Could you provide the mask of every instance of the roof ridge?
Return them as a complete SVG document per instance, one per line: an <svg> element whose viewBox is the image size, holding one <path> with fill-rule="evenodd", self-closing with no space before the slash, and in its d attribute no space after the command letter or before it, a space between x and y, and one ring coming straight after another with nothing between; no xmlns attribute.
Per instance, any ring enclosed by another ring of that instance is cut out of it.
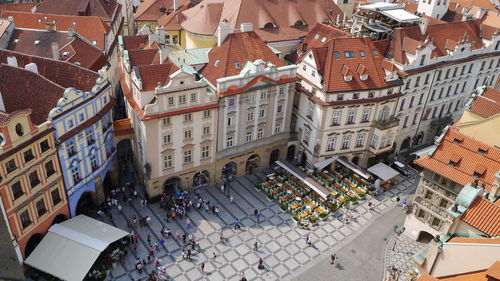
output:
<svg viewBox="0 0 500 281"><path fill-rule="evenodd" d="M0 66L5 67L12 68L24 71L31 74L39 77L60 88L64 91L66 88L58 84L42 75L38 72L35 72L27 69L23 67L15 66L10 65L5 63L0 63Z"/></svg>

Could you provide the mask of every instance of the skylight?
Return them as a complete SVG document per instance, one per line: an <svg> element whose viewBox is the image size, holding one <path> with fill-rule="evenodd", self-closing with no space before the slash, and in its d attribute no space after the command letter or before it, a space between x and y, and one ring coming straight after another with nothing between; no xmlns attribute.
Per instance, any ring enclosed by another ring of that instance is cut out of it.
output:
<svg viewBox="0 0 500 281"><path fill-rule="evenodd" d="M376 49L372 49L372 52L374 56L378 56L378 51Z"/></svg>
<svg viewBox="0 0 500 281"><path fill-rule="evenodd" d="M321 40L322 44L323 43L326 41L326 37L323 37Z"/></svg>
<svg viewBox="0 0 500 281"><path fill-rule="evenodd" d="M346 58L354 58L355 56L353 51L345 51L344 54Z"/></svg>
<svg viewBox="0 0 500 281"><path fill-rule="evenodd" d="M236 69L240 69L241 67L240 63L239 62L235 62L234 64Z"/></svg>
<svg viewBox="0 0 500 281"><path fill-rule="evenodd" d="M360 56L363 57L365 57L365 53L362 49L360 52Z"/></svg>
<svg viewBox="0 0 500 281"><path fill-rule="evenodd" d="M34 43L35 45L39 45L40 44L40 40L35 40Z"/></svg>
<svg viewBox="0 0 500 281"><path fill-rule="evenodd" d="M316 34L313 39L316 40L319 38L319 34Z"/></svg>
<svg viewBox="0 0 500 281"><path fill-rule="evenodd" d="M334 55L337 60L338 58L339 60L340 56L339 52L334 52Z"/></svg>

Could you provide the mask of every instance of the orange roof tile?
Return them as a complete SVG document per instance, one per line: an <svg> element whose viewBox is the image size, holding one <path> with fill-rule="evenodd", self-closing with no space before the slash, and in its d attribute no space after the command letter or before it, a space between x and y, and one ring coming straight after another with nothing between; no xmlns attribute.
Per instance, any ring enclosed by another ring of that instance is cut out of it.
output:
<svg viewBox="0 0 500 281"><path fill-rule="evenodd" d="M483 117L487 118L500 113L500 91L492 88L487 88L482 94L476 97L471 106L470 111Z"/></svg>
<svg viewBox="0 0 500 281"><path fill-rule="evenodd" d="M251 31L252 32L230 33L222 45L212 48L208 54L209 62L201 71L205 78L210 81L213 85L217 84L216 80L223 77L227 77L239 74L247 61L251 61L252 62L258 59L273 63L276 67L284 66L284 64L260 38L255 32Z"/></svg>
<svg viewBox="0 0 500 281"><path fill-rule="evenodd" d="M444 281L489 281L487 277L486 276L485 270L481 270L479 271L478 271L466 273L450 276L438 278L437 280Z"/></svg>
<svg viewBox="0 0 500 281"><path fill-rule="evenodd" d="M496 261L486 272L486 274L488 277L495 278L498 280L500 280L500 261Z"/></svg>
<svg viewBox="0 0 500 281"><path fill-rule="evenodd" d="M318 72L323 78L325 87L323 88L328 92L339 92L357 90L366 90L398 85L401 82L397 81L387 83L385 80L385 72L382 66L383 56L386 50L388 44L387 40L373 41L369 38L333 38L324 47L312 48ZM366 80L361 80L361 75L357 72L360 68L364 68L364 74L368 75ZM352 76L352 80L348 82L344 81L345 75ZM349 53L352 57L345 57Z"/></svg>
<svg viewBox="0 0 500 281"><path fill-rule="evenodd" d="M296 47L297 50L304 52L312 48L318 48L323 46L328 43L331 39L335 38L344 37L348 37L350 34L346 32L328 25L320 23L316 23L314 27L308 34L304 39L301 44Z"/></svg>
<svg viewBox="0 0 500 281"><path fill-rule="evenodd" d="M167 85L170 80L169 76L178 70L179 68L174 64L168 60L161 64L145 65L137 66L140 76L142 83L143 91L150 91L154 90L158 86L163 86Z"/></svg>
<svg viewBox="0 0 500 281"><path fill-rule="evenodd" d="M77 1L71 0L45 0L38 4L36 10L37 12L54 14L65 15L94 16L102 17L105 21L109 21L118 10L121 9L121 5L114 0L81 0Z"/></svg>
<svg viewBox="0 0 500 281"><path fill-rule="evenodd" d="M31 13L33 7L37 5L37 3L9 3L7 4L0 4L0 11L14 11L29 12Z"/></svg>
<svg viewBox="0 0 500 281"><path fill-rule="evenodd" d="M330 22L336 22L337 18L342 19L344 14L337 5L331 0L319 0L297 1L282 0L266 1L244 0L203 0L199 4L183 12L187 19L182 24L182 28L192 33L206 35L214 35L219 24L226 24L232 28L240 28L241 23L252 23L255 31L265 42L272 42L290 40L296 40L305 36L314 27L317 22L323 22L326 18ZM299 19L306 24L303 26L293 26Z"/></svg>
<svg viewBox="0 0 500 281"><path fill-rule="evenodd" d="M143 49L147 47L148 37L148 35L131 35L129 36L122 36L124 48L126 50L130 50Z"/></svg>
<svg viewBox="0 0 500 281"><path fill-rule="evenodd" d="M145 0L138 7L134 17L136 21L156 21L165 14L169 14L173 12L174 7L173 6L174 0ZM180 0L179 6L187 4L188 0Z"/></svg>
<svg viewBox="0 0 500 281"><path fill-rule="evenodd" d="M427 273L425 273L421 275L416 281L438 281L440 280L432 276Z"/></svg>
<svg viewBox="0 0 500 281"><path fill-rule="evenodd" d="M490 236L500 236L500 207L492 203L488 200L482 197L476 199L461 217L461 220L472 226L477 229L486 234Z"/></svg>
<svg viewBox="0 0 500 281"><path fill-rule="evenodd" d="M486 238L466 237L452 237L451 239L446 242L449 243L455 243L474 244L500 244L500 238Z"/></svg>
<svg viewBox="0 0 500 281"><path fill-rule="evenodd" d="M487 0L452 0L454 1L450 1L449 7L455 7L457 2L459 6L464 7L470 7L475 6L483 8L487 8L493 11L499 10L498 9L491 1Z"/></svg>
<svg viewBox="0 0 500 281"><path fill-rule="evenodd" d="M452 127L448 131L432 155L423 157L414 162L425 168L433 171L449 179L462 185L465 185L474 181L474 172L486 168L483 174L478 177L479 185L485 184L487 190L491 190L492 185L495 181L495 173L500 170L500 149L486 144L476 140L459 132L457 128ZM452 167L449 162L452 155L459 155L463 158ZM485 150L484 154L477 153L479 149Z"/></svg>
<svg viewBox="0 0 500 281"><path fill-rule="evenodd" d="M152 64L158 59L156 58L160 56L157 49L146 49L144 50L129 50L128 53L131 67L135 66Z"/></svg>
<svg viewBox="0 0 500 281"><path fill-rule="evenodd" d="M72 16L37 13L33 13L9 11L5 11L2 17L13 17L15 25L18 28L40 29L45 30L45 23L55 21L55 29L59 31L66 31L71 28L89 42L96 42L95 46L104 51L105 45L106 35L110 29L109 25L102 20L101 18L93 16Z"/></svg>
<svg viewBox="0 0 500 281"><path fill-rule="evenodd" d="M181 30L181 24L186 18L183 14L183 12L192 7L193 7L193 5L190 1L188 4L184 5L181 6L177 11L166 14L162 16L158 19L158 26L162 26L166 29L164 30L170 31Z"/></svg>

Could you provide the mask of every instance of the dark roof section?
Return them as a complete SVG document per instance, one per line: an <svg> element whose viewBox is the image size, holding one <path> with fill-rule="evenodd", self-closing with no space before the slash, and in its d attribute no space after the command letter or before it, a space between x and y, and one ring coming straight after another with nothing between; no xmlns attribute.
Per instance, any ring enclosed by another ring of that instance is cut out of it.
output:
<svg viewBox="0 0 500 281"><path fill-rule="evenodd" d="M156 62L160 63L159 62L159 51L156 49L147 49L143 50L129 50L128 52L130 63L131 69L135 66L154 64Z"/></svg>
<svg viewBox="0 0 500 281"><path fill-rule="evenodd" d="M91 91L95 84L99 74L95 72L75 65L67 62L50 59L34 56L32 56L8 50L0 49L0 63L7 64L7 57L15 56L19 67L23 68L30 63L34 63L37 65L38 73L49 80L65 88L71 87L85 91Z"/></svg>
<svg viewBox="0 0 500 281"><path fill-rule="evenodd" d="M278 67L285 65L272 51L260 37L255 32L251 31L250 32L230 33L222 45L212 48L209 53L209 63L202 69L202 73L206 79L210 81L213 85L217 85L216 80L223 77L233 76L239 74L247 61L253 62L258 59L261 59L266 62L270 62ZM238 63L240 67L236 67Z"/></svg>
<svg viewBox="0 0 500 281"><path fill-rule="evenodd" d="M126 50L130 50L143 49L147 47L148 37L148 35L131 35L129 36L122 36L124 48Z"/></svg>
<svg viewBox="0 0 500 281"><path fill-rule="evenodd" d="M19 110L28 109L32 109L31 119L34 124L39 125L47 120L49 112L56 106L57 102L63 95L65 88L50 81L37 73L21 68L1 64L0 67L0 90L5 108L5 112L11 113Z"/></svg>
<svg viewBox="0 0 500 281"><path fill-rule="evenodd" d="M45 0L37 6L36 12L66 15L93 16L97 16L102 18L107 21L111 20L115 11L120 5L114 0L81 0L77 1L73 0Z"/></svg>

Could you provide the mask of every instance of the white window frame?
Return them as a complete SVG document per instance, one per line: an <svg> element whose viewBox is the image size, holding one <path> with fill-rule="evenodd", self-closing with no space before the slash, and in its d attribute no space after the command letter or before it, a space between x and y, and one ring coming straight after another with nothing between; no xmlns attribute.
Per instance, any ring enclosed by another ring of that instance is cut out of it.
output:
<svg viewBox="0 0 500 281"><path fill-rule="evenodd" d="M329 151L333 151L335 150L336 142L337 137L335 136L333 137L329 137L327 141L327 146L326 150Z"/></svg>
<svg viewBox="0 0 500 281"><path fill-rule="evenodd" d="M349 149L350 145L351 136L349 135L345 135L347 136L343 136L342 140L341 149Z"/></svg>

